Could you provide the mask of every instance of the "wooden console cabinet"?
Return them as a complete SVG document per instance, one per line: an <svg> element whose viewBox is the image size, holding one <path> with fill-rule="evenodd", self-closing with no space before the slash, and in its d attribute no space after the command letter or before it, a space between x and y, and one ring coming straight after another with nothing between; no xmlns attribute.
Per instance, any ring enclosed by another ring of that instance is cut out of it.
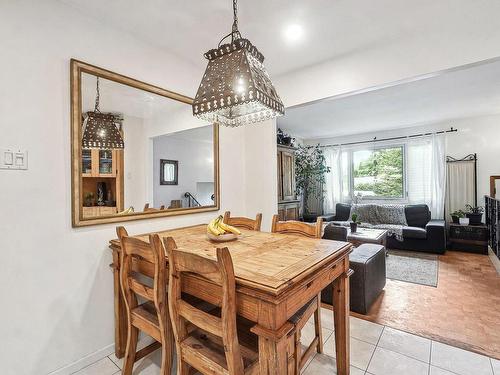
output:
<svg viewBox="0 0 500 375"><path fill-rule="evenodd" d="M295 181L295 148L291 147L278 145L277 153L278 187L278 211L279 219L283 221L288 220L299 220L300 200L297 199Z"/></svg>

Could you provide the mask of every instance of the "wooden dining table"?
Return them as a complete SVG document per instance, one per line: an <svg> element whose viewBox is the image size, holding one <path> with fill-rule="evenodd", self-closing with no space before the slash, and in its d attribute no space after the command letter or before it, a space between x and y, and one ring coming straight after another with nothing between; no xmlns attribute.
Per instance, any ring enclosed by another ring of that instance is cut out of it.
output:
<svg viewBox="0 0 500 375"><path fill-rule="evenodd" d="M337 370L338 375L349 375L349 255L352 245L346 242L310 238L294 235L242 230L242 235L235 241L220 243L210 241L206 235L206 225L193 226L156 232L161 237L173 237L179 249L215 259L215 248L220 247L228 247L232 257L236 281L237 305L237 313L256 323L252 330L258 337L260 375L293 374L293 368L289 360L293 354L293 325L288 321L298 310L329 285L333 285L334 327ZM110 247L113 252L115 319L115 353L118 358L123 358L126 344L126 314L120 286L120 255L121 249L119 239L110 240ZM220 304L217 291L218 286L194 275L186 278L182 286L183 291L214 304ZM133 236L148 241L148 234Z"/></svg>

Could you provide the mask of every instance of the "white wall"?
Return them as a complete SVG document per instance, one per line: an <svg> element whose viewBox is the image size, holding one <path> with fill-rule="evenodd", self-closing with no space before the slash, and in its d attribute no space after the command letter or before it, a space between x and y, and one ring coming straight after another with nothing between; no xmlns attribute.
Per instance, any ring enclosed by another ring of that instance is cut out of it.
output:
<svg viewBox="0 0 500 375"><path fill-rule="evenodd" d="M8 308L2 309L0 331L2 342L0 353L1 373L7 375L46 374L100 350L111 352L113 342L113 307L111 255L107 247L108 241L115 236L115 224L75 229L71 228L70 130L69 61L72 57L184 94L193 95L203 73L188 63L139 41L128 34L114 30L54 1L19 1L0 1L0 34L2 38L2 57L0 67L0 147L21 147L29 151L29 169L25 171L0 171L0 247L1 253L0 298ZM220 129L222 211L229 209L236 213L256 212L257 208L247 204L244 182L246 178L245 129ZM126 223L131 234L208 222L216 213L206 213ZM260 163L260 169L252 169L250 173L265 174L262 184L269 182L272 196L276 183L272 180L275 152L269 141L264 140L256 158ZM270 137L272 132L264 125L254 124L252 133L255 138L250 144L252 148L259 137ZM252 175L252 179L258 181L258 175Z"/></svg>
<svg viewBox="0 0 500 375"><path fill-rule="evenodd" d="M307 140L306 143L311 144L334 144L370 140L376 136L378 139L424 133L449 129L452 125L459 132L447 134L446 139L447 155L459 158L463 157L471 153L477 153L478 160L477 164L478 180L478 205L484 205L483 195L489 195L489 177L492 175L500 175L500 140L499 136L500 124L500 115L490 115L477 117L458 119L415 127L404 128L387 131L374 132L334 138L330 138Z"/></svg>
<svg viewBox="0 0 500 375"><path fill-rule="evenodd" d="M147 159L149 143L145 135L145 126L142 118L124 115L123 128L125 146L124 151L124 209L134 207L135 211L141 211L147 199L146 182L147 175L146 170L148 158Z"/></svg>
<svg viewBox="0 0 500 375"><path fill-rule="evenodd" d="M157 137L153 139L153 187L154 207L159 207L164 204L166 208L171 204L171 200L179 200L183 201L183 207L187 207L187 200L184 196L184 193L189 192L197 198L197 182L214 182L214 167L212 134L208 135L211 141L179 138L174 134ZM160 185L160 159L174 160L178 161L178 185Z"/></svg>

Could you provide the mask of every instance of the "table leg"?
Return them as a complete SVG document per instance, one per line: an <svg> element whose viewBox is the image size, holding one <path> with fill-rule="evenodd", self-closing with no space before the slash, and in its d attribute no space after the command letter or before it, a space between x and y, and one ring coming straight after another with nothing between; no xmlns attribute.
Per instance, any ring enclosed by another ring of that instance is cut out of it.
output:
<svg viewBox="0 0 500 375"><path fill-rule="evenodd" d="M333 281L333 294L334 316L335 339L336 351L337 375L349 375L350 365L350 357L349 353L350 349L349 314L349 278L346 272Z"/></svg>
<svg viewBox="0 0 500 375"><path fill-rule="evenodd" d="M253 327L251 331L258 335L260 375L288 375L288 363L287 342L288 334L293 330L293 325L287 322L279 329L275 331L262 327L258 325Z"/></svg>
<svg viewBox="0 0 500 375"><path fill-rule="evenodd" d="M120 359L124 357L126 347L127 331L127 320L123 297L121 292L120 271L120 260L118 251L114 250L113 253L113 268L114 290L114 307L115 329L115 356Z"/></svg>

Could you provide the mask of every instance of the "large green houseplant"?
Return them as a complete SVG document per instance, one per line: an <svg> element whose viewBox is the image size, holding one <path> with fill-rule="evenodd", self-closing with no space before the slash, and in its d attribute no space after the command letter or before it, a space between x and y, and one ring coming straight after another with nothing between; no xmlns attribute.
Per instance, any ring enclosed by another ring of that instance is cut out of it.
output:
<svg viewBox="0 0 500 375"><path fill-rule="evenodd" d="M295 165L296 187L297 193L302 196L303 206L303 216L305 217L312 214L308 206L309 197L322 198L323 192L322 186L325 182L325 174L330 172L330 167L327 166L324 154L322 148L318 145L312 146L308 145L304 146L300 144L295 152Z"/></svg>

